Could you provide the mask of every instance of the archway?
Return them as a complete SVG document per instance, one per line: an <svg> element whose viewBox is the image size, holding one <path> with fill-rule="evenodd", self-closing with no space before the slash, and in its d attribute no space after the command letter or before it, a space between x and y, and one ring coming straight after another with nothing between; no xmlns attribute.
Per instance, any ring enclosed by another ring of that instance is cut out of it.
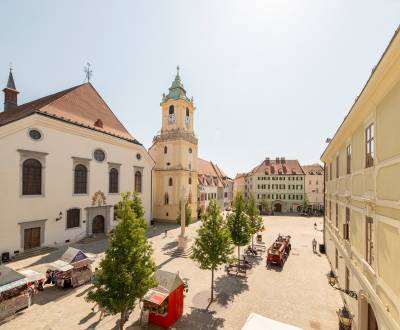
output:
<svg viewBox="0 0 400 330"><path fill-rule="evenodd" d="M278 203L274 204L274 212L282 212L282 205L283 204Z"/></svg>
<svg viewBox="0 0 400 330"><path fill-rule="evenodd" d="M373 310L370 304L368 304L368 325L367 329L370 330L378 330L378 324Z"/></svg>
<svg viewBox="0 0 400 330"><path fill-rule="evenodd" d="M105 220L103 216L102 215L98 215L94 217L92 221L92 230L93 234L102 233L106 232L105 231Z"/></svg>

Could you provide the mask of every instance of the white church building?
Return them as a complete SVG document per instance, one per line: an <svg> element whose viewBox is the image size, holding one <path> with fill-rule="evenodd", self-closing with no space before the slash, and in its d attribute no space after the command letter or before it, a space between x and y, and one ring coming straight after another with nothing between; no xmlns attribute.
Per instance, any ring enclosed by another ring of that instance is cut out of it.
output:
<svg viewBox="0 0 400 330"><path fill-rule="evenodd" d="M0 113L0 149L1 153L0 170L0 254L9 252L10 256L26 250L46 246L57 246L77 241L93 234L106 233L118 223L114 217L114 206L120 199L120 192L135 191L140 194L148 221L152 218L151 209L151 174L154 163L147 151L125 128L90 83L85 83L19 106L17 100L18 94L11 71L4 93L4 111Z"/></svg>

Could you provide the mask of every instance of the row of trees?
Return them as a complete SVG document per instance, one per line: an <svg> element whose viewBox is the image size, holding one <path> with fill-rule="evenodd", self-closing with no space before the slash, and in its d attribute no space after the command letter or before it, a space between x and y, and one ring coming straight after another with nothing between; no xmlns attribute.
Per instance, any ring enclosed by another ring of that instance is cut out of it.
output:
<svg viewBox="0 0 400 330"><path fill-rule="evenodd" d="M232 260L233 246L237 246L237 262L239 267L240 259L240 247L252 242L254 245L254 235L263 229L263 222L253 196L246 200L241 193L235 197L233 212L229 214L225 220L222 215L219 207L215 200L211 200L208 207L202 218L202 222L198 231L198 235L193 246L193 250L192 259L196 261L201 269L211 270L211 297L210 302L214 301L214 272L222 265Z"/></svg>

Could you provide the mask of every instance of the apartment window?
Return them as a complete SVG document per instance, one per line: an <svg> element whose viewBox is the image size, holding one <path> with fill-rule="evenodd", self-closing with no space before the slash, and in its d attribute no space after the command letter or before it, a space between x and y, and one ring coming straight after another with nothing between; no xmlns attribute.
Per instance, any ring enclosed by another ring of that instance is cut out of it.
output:
<svg viewBox="0 0 400 330"><path fill-rule="evenodd" d="M338 228L339 219L338 208L339 210L338 203L336 203L335 208L335 220L336 228Z"/></svg>
<svg viewBox="0 0 400 330"><path fill-rule="evenodd" d="M339 178L339 156L336 156L336 178Z"/></svg>
<svg viewBox="0 0 400 330"><path fill-rule="evenodd" d="M345 290L348 291L350 290L350 273L348 268L346 266L345 275Z"/></svg>
<svg viewBox="0 0 400 330"><path fill-rule="evenodd" d="M351 145L348 145L346 149L346 155L347 153L346 162L346 173L349 174L351 173L351 155L352 151L351 149Z"/></svg>
<svg viewBox="0 0 400 330"><path fill-rule="evenodd" d="M329 166L329 179L332 180L332 163L330 163Z"/></svg>
<svg viewBox="0 0 400 330"><path fill-rule="evenodd" d="M345 224L343 226L343 237L345 240L349 240L349 236L350 220L350 208L348 207L346 207Z"/></svg>
<svg viewBox="0 0 400 330"><path fill-rule="evenodd" d="M366 167L370 167L374 165L374 124L372 124L366 128Z"/></svg>
<svg viewBox="0 0 400 330"><path fill-rule="evenodd" d="M79 208L75 208L67 211L67 221L66 228L72 228L79 227L80 225L80 210Z"/></svg>
<svg viewBox="0 0 400 330"><path fill-rule="evenodd" d="M335 268L338 269L338 265L339 261L338 259L339 259L338 255L338 251L339 250L335 249Z"/></svg>
<svg viewBox="0 0 400 330"><path fill-rule="evenodd" d="M373 235L373 218L367 216L366 219L366 261L367 261L369 265L373 266L374 254Z"/></svg>

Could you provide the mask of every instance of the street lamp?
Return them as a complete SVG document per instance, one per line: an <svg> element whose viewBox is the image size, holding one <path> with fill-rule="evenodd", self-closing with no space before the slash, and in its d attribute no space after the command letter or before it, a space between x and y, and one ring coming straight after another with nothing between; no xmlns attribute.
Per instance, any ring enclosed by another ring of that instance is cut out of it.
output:
<svg viewBox="0 0 400 330"><path fill-rule="evenodd" d="M337 313L339 320L340 330L351 330L353 318L354 317L349 311L346 306L343 306L342 308L337 311Z"/></svg>
<svg viewBox="0 0 400 330"><path fill-rule="evenodd" d="M338 283L337 277L333 271L331 270L332 271L328 272L326 276L327 276L329 284L335 289L340 291L357 300L358 298L357 292L349 290L334 286Z"/></svg>

